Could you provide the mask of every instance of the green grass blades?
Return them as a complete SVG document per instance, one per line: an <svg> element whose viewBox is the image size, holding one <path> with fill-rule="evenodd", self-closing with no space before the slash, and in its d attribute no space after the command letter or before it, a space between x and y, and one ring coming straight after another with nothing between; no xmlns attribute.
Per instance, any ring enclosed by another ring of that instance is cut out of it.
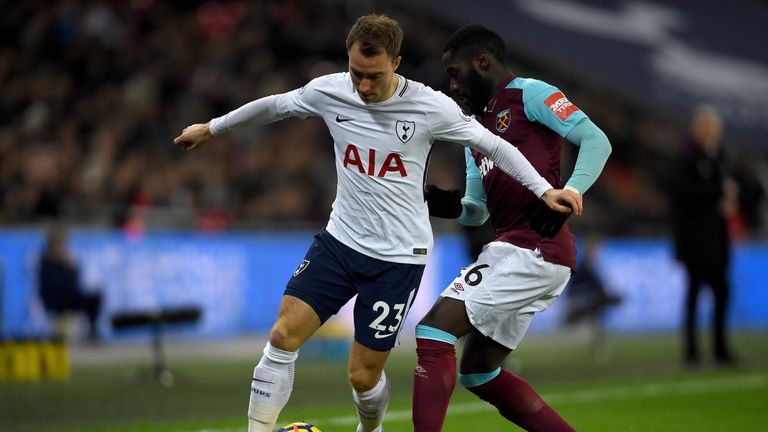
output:
<svg viewBox="0 0 768 432"><path fill-rule="evenodd" d="M579 431L752 431L768 431L768 333L739 334L733 342L743 361L739 368L723 369L707 363L696 369L682 368L678 335L612 335L609 355L592 356L587 339L565 335L554 337L529 336L505 366L528 380L551 405ZM175 356L173 343L168 350L176 382L169 389L136 374L146 371L149 359L126 361L113 359L103 365L75 364L73 376L68 382L0 383L0 431L50 431L245 432L250 373L260 352L257 344L245 349L246 356ZM278 424L302 421L314 422L323 432L353 431L357 422L346 377L346 362L316 360L299 357L294 393ZM386 371L393 384L393 398L384 424L388 432L410 431L411 380L415 359L414 346L405 344L393 353ZM458 385L443 429L447 432L518 430L489 406Z"/></svg>

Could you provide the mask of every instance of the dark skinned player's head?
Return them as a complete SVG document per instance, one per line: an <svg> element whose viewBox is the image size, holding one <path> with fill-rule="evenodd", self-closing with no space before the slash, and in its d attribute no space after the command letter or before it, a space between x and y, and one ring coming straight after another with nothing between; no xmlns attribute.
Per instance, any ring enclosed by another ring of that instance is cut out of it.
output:
<svg viewBox="0 0 768 432"><path fill-rule="evenodd" d="M450 80L450 90L457 96L459 103L473 114L478 114L482 112L496 90L494 82L488 75L492 65L505 65L505 45L501 37L496 33L479 25L470 25L461 28L448 38L443 50L443 63Z"/></svg>

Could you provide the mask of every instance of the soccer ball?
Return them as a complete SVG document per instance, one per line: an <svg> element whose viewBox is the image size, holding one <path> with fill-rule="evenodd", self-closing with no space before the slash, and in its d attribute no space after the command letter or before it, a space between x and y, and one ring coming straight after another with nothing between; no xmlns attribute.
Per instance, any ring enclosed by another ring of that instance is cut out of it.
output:
<svg viewBox="0 0 768 432"><path fill-rule="evenodd" d="M277 432L322 432L318 428L311 424L300 422L295 422L297 423L292 423L282 427Z"/></svg>

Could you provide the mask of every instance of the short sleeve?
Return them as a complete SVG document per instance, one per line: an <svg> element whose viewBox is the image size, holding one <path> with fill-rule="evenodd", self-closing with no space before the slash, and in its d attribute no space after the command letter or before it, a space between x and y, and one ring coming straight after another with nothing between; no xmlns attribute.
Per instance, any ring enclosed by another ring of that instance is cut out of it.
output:
<svg viewBox="0 0 768 432"><path fill-rule="evenodd" d="M570 102L566 96L556 87L541 81L532 79L524 79L522 84L524 109L528 119L543 124L565 138L572 128L583 119L587 117L577 106Z"/></svg>

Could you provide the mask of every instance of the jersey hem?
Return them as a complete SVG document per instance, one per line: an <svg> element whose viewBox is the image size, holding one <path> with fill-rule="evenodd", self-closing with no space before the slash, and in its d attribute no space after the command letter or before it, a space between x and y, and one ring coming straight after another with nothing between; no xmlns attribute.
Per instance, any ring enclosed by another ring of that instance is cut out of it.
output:
<svg viewBox="0 0 768 432"><path fill-rule="evenodd" d="M331 221L329 219L326 229L336 240L355 251L372 258L387 262L403 264L407 264L426 265L429 255L431 252L431 247L427 250L427 255L420 256L404 255L397 255L389 256L380 254L373 250L361 247L356 243L342 230L338 229L336 225Z"/></svg>

